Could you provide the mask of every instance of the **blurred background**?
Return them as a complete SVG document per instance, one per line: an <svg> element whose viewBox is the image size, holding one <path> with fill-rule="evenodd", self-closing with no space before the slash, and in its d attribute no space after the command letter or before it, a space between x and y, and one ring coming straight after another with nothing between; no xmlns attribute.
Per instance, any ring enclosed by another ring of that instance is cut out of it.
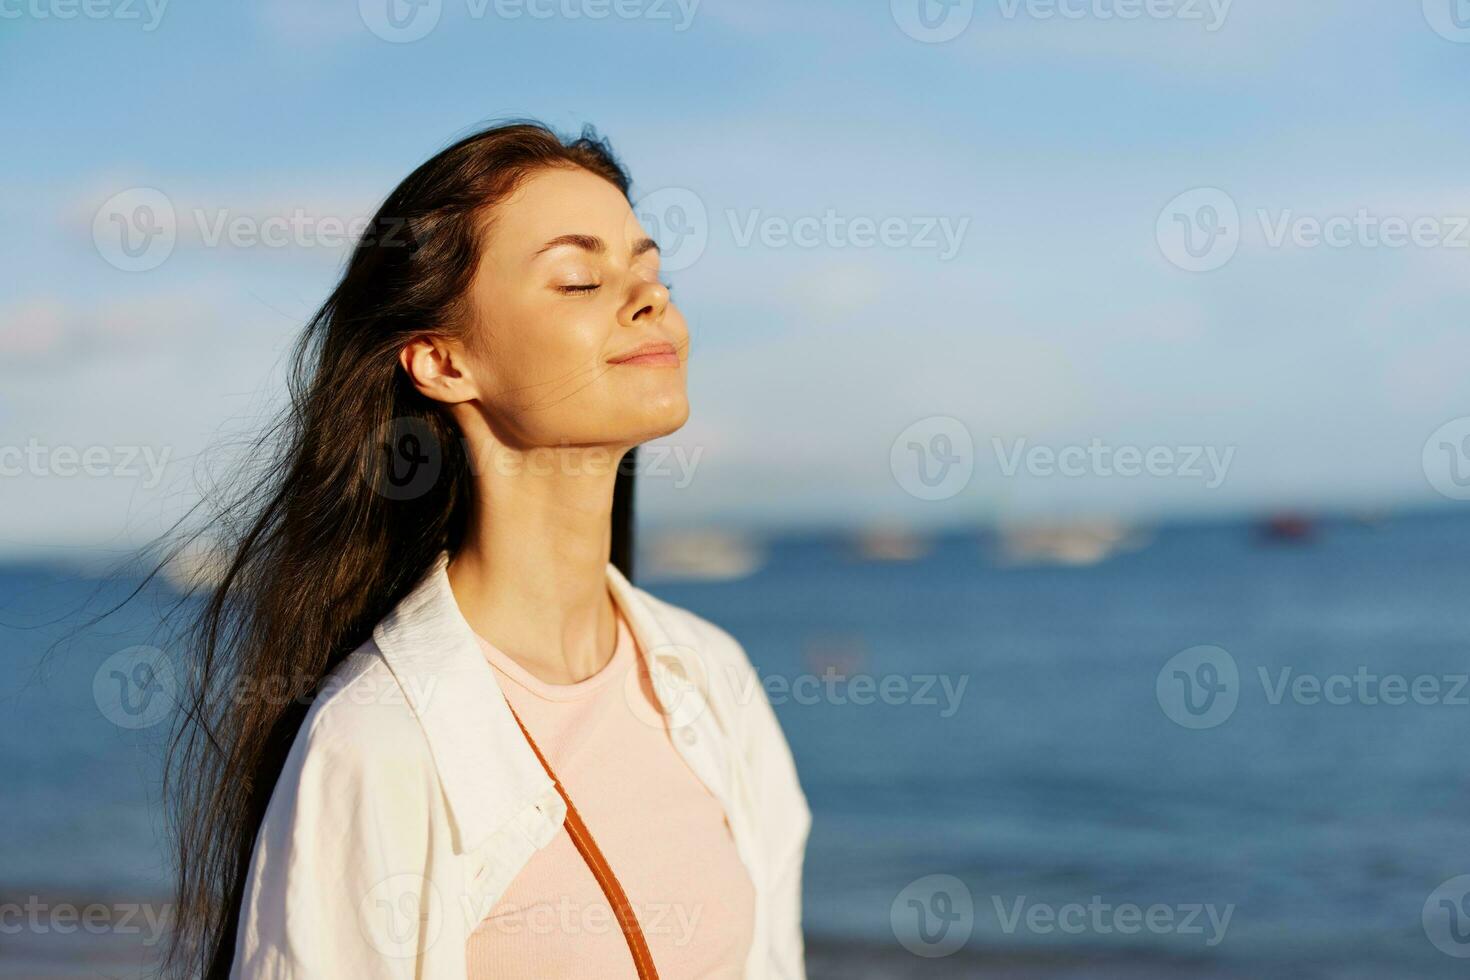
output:
<svg viewBox="0 0 1470 980"><path fill-rule="evenodd" d="M0 0L0 81L4 82L0 262L0 756L7 760L0 833L0 976L144 976L170 908L157 789L169 704L128 693L129 672L171 595L166 580L96 628L81 619L137 585L107 573L185 512L199 482L279 405L284 352L332 285L359 224L409 170L460 135L503 117L533 116L567 132L594 123L623 158L691 329L691 422L640 455L638 582L726 627L745 643L788 734L816 817L807 858L805 920L812 977L1460 977L1470 956L1470 725L1470 389L1470 137L1462 108L1470 66L1470 5L1461 0L879 0L262 0L237 6L146 0Z"/></svg>

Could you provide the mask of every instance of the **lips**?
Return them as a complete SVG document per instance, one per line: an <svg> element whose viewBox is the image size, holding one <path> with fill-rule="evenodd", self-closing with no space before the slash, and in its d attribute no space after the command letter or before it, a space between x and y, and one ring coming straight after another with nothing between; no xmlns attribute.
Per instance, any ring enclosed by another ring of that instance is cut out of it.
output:
<svg viewBox="0 0 1470 980"><path fill-rule="evenodd" d="M678 352L673 344L666 342L651 342L636 347L608 359L608 363L623 365L666 366L677 366L679 362Z"/></svg>

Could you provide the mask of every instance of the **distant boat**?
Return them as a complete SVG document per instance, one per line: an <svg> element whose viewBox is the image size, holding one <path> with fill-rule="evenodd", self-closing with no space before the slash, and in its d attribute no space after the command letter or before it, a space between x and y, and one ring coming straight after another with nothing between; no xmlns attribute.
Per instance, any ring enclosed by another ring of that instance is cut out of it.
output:
<svg viewBox="0 0 1470 980"><path fill-rule="evenodd" d="M163 577L179 592L204 591L211 590L221 584L228 569L231 556L216 545L197 539L162 566Z"/></svg>
<svg viewBox="0 0 1470 980"><path fill-rule="evenodd" d="M810 673L818 675L832 674L843 678L867 672L870 668L870 658L867 643L860 634L844 635L823 635L808 636L804 644L803 657L806 668Z"/></svg>
<svg viewBox="0 0 1470 980"><path fill-rule="evenodd" d="M661 580L727 581L747 577L759 569L765 562L764 548L752 537L734 532L710 530L666 532L652 536L638 561L640 576Z"/></svg>
<svg viewBox="0 0 1470 980"><path fill-rule="evenodd" d="M1258 524L1258 533L1268 541L1282 543L1302 543L1314 537L1317 530L1316 522L1310 517L1298 513L1282 512L1267 517Z"/></svg>
<svg viewBox="0 0 1470 980"><path fill-rule="evenodd" d="M1002 562L1006 564L1045 564L1075 566L1085 566L1097 564L1120 552L1136 550L1149 543L1149 535L1115 522L1094 521L1067 525L1039 525L1004 527L999 530Z"/></svg>
<svg viewBox="0 0 1470 980"><path fill-rule="evenodd" d="M860 532L855 543L855 550L861 559L869 561L912 561L922 557L929 551L929 543L914 532L899 527L873 527Z"/></svg>

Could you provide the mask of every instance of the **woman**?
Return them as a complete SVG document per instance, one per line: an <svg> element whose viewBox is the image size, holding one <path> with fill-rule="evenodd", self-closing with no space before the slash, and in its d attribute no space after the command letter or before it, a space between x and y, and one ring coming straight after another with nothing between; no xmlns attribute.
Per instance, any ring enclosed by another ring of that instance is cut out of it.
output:
<svg viewBox="0 0 1470 980"><path fill-rule="evenodd" d="M417 169L388 197L299 346L289 414L259 455L247 493L217 523L234 534L227 564L196 625L200 664L170 780L178 801L179 918L169 962L178 972L215 978L803 977L799 878L810 817L785 740L742 647L723 630L636 587L627 578L631 447L674 431L686 420L686 326L658 275L658 250L628 207L629 177L591 132L568 142L536 123L491 128L456 143Z"/></svg>

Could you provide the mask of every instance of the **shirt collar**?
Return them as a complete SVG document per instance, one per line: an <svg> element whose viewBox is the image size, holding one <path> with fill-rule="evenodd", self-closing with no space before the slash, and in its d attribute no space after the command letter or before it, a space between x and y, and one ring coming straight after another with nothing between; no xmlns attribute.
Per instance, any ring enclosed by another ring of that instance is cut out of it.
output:
<svg viewBox="0 0 1470 980"><path fill-rule="evenodd" d="M453 595L447 575L448 553L443 551L421 581L373 630L374 640L424 731L452 817L458 851L472 851L552 791L552 784L511 714L497 681ZM655 671L674 663L687 670L683 661L693 653L687 646L672 643L658 609L610 562L605 572L609 590Z"/></svg>

